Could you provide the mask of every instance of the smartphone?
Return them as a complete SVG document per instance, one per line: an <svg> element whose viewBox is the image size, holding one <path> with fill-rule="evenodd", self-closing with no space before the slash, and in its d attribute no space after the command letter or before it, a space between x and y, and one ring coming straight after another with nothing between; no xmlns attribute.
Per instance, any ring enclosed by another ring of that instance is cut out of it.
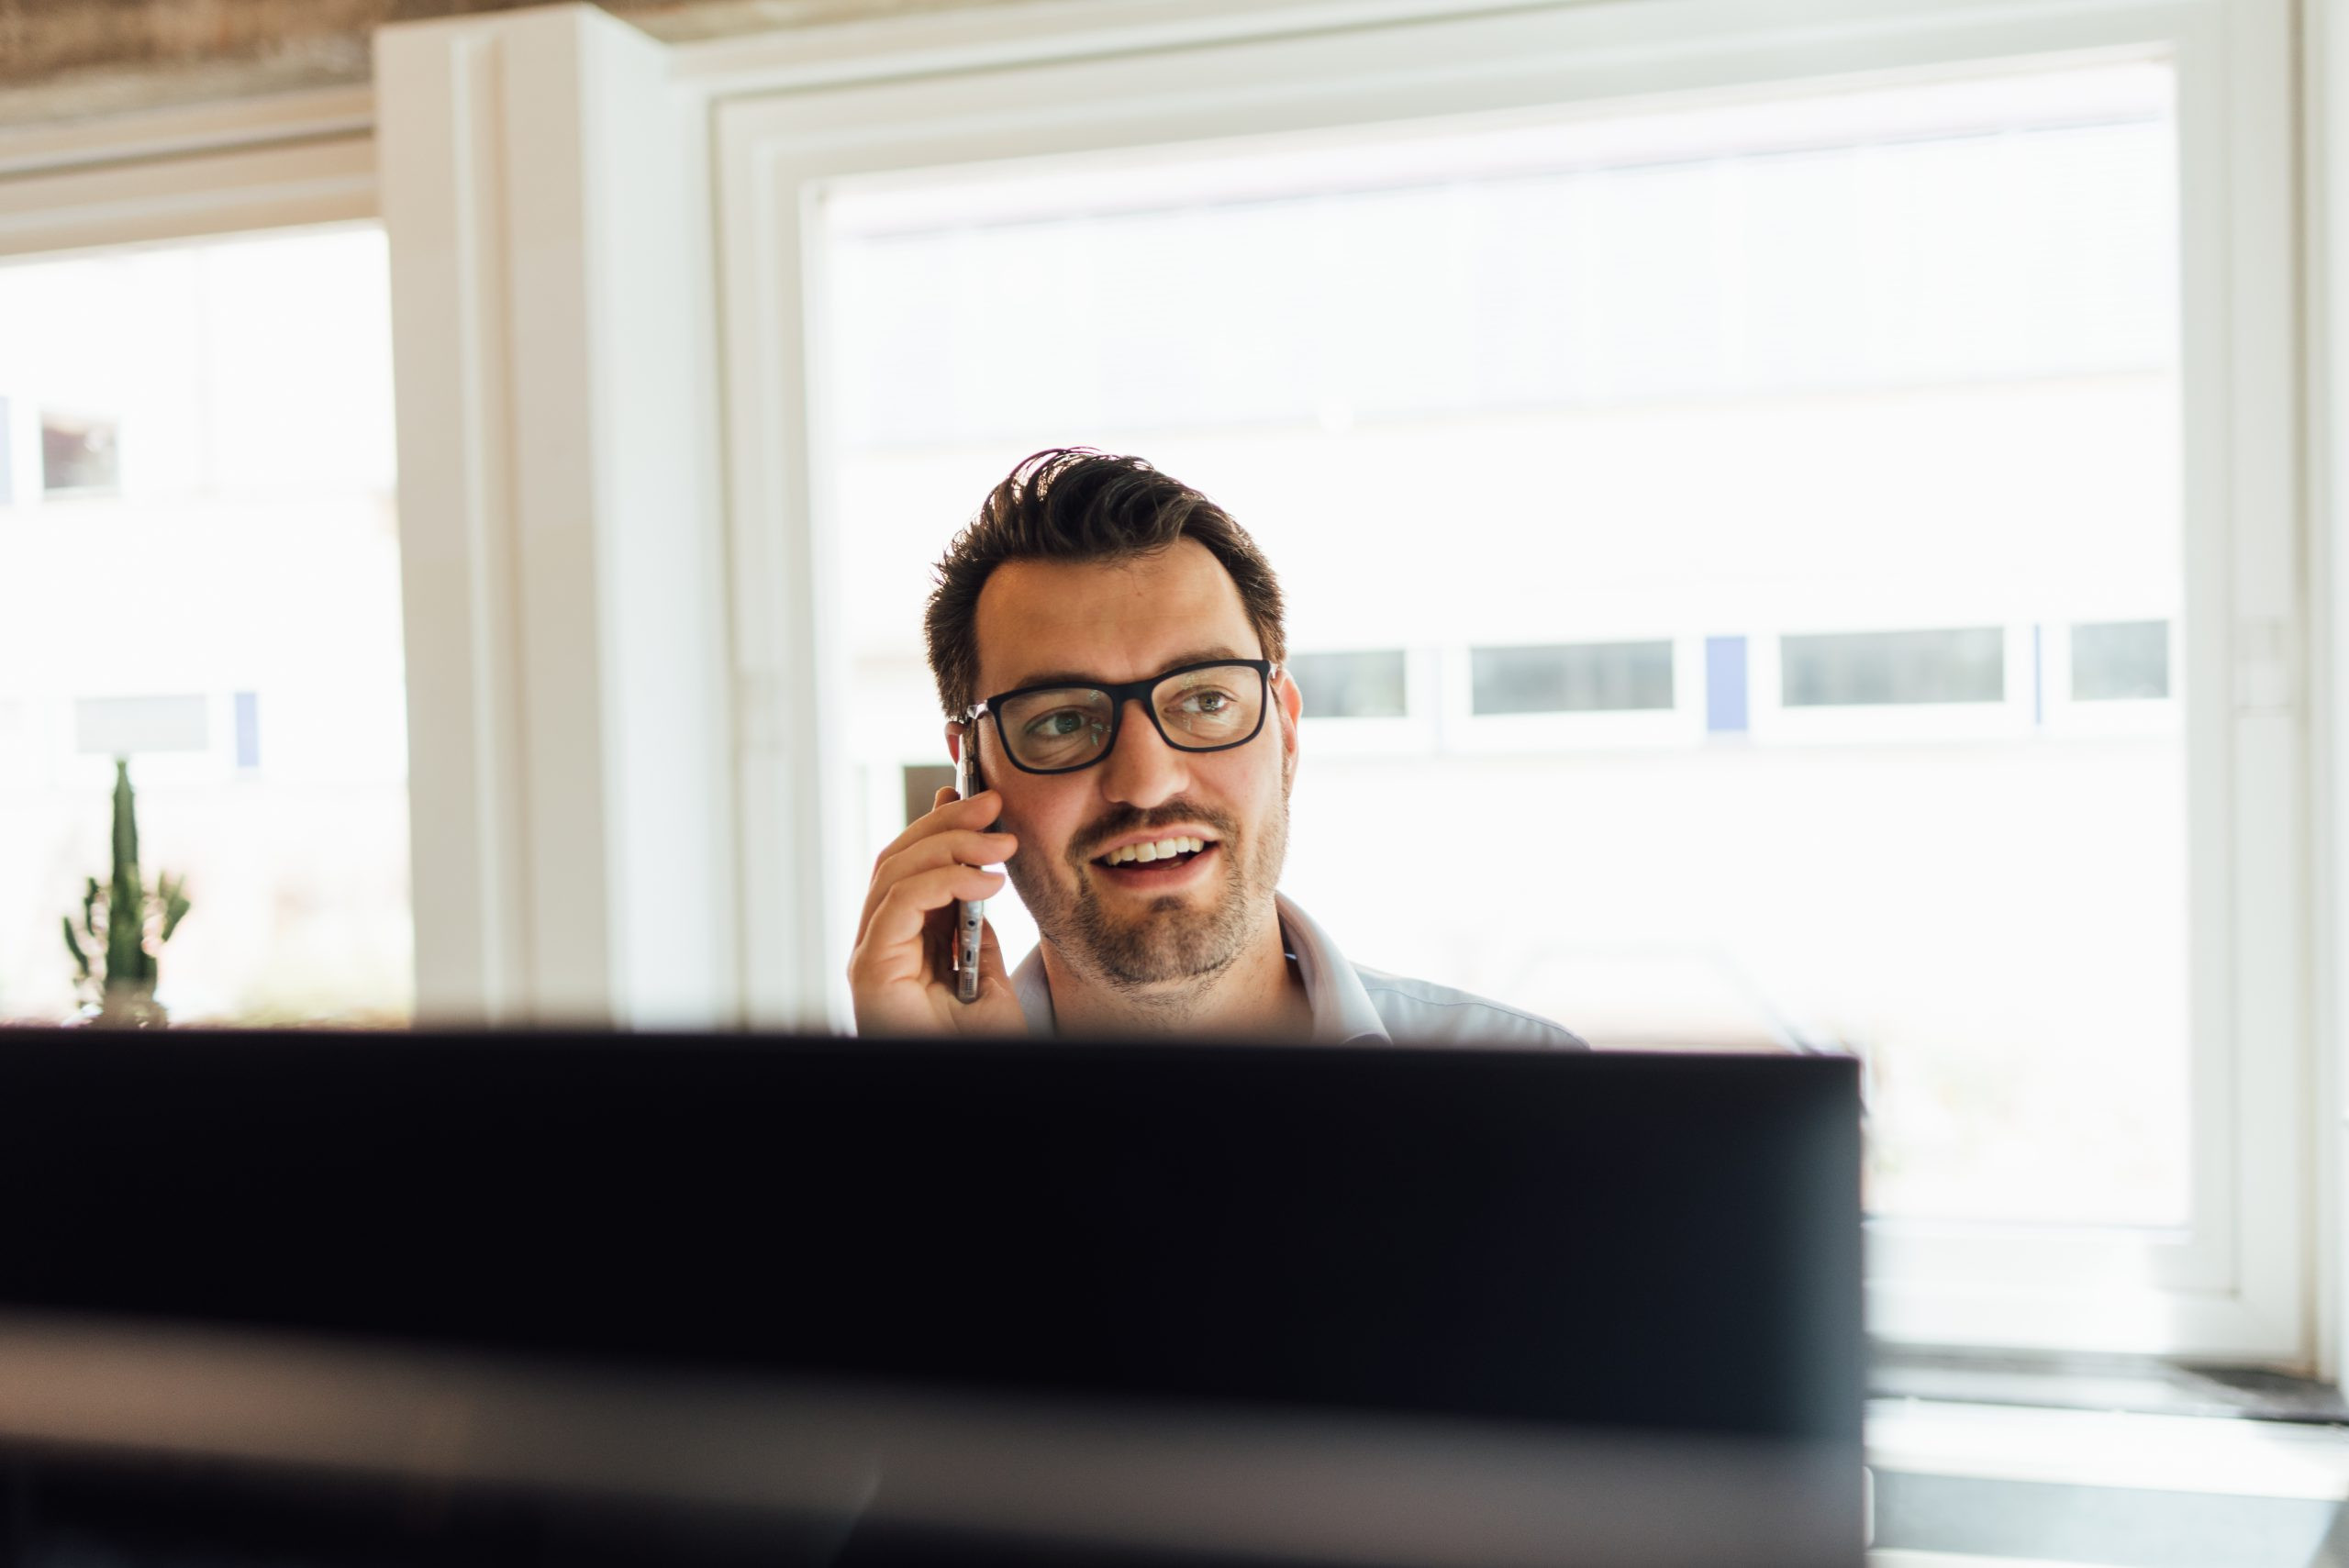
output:
<svg viewBox="0 0 2349 1568"><path fill-rule="evenodd" d="M985 903L957 901L954 906L953 962L956 994L961 1003L974 1003L979 993L981 935L985 919ZM967 728L956 752L956 791L959 798L966 799L985 789L974 757L975 727Z"/></svg>

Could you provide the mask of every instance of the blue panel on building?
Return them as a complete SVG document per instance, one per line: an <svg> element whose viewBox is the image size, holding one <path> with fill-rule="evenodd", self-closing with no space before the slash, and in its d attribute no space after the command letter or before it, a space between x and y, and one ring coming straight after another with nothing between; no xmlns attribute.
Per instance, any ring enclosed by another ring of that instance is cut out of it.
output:
<svg viewBox="0 0 2349 1568"><path fill-rule="evenodd" d="M259 753L257 707L257 693L239 691L234 697L236 764L239 769L257 769Z"/></svg>
<svg viewBox="0 0 2349 1568"><path fill-rule="evenodd" d="M1742 636L1708 637L1706 643L1706 695L1708 732L1717 734L1743 733L1749 730L1748 639Z"/></svg>
<svg viewBox="0 0 2349 1568"><path fill-rule="evenodd" d="M2032 629L2032 680L2034 726L2043 725L2045 721L2045 663L2043 654L2043 626L2035 623Z"/></svg>

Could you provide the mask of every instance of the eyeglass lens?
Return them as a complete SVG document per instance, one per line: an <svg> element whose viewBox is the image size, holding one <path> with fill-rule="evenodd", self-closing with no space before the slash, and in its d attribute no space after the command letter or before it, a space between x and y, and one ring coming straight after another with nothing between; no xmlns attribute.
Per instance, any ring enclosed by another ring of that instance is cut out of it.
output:
<svg viewBox="0 0 2349 1568"><path fill-rule="evenodd" d="M1082 766L1098 759L1107 750L1116 719L1110 695L1097 687L1073 686L1023 693L1002 704L996 715L1005 743L1019 764L1035 770L1056 770ZM1259 725L1265 698L1265 680L1260 672L1245 664L1207 666L1169 675L1153 686L1149 700L1165 740L1180 750L1211 750L1246 740Z"/></svg>

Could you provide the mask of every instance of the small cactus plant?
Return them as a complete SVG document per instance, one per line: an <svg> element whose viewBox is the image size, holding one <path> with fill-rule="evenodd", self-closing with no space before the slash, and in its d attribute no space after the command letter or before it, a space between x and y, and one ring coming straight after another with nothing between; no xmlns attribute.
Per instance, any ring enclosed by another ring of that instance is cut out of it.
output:
<svg viewBox="0 0 2349 1568"><path fill-rule="evenodd" d="M162 1012L152 999L157 977L157 950L169 940L191 907L183 878L161 873L151 889L140 882L134 797L126 759L117 758L113 802L111 876L104 889L95 876L87 879L81 905L79 932L72 913L62 917L63 939L76 968L77 984L97 1003L97 1022L138 1027L163 1022ZM93 953L103 959L102 966L93 962Z"/></svg>

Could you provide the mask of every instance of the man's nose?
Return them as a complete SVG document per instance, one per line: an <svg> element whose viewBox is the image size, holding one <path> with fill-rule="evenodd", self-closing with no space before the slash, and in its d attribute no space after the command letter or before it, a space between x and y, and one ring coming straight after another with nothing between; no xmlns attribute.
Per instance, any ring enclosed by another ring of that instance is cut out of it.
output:
<svg viewBox="0 0 2349 1568"><path fill-rule="evenodd" d="M1165 743L1141 698L1130 698L1136 711L1123 718L1109 755L1100 763L1100 785L1105 797L1147 810L1179 795L1188 782L1187 755Z"/></svg>

